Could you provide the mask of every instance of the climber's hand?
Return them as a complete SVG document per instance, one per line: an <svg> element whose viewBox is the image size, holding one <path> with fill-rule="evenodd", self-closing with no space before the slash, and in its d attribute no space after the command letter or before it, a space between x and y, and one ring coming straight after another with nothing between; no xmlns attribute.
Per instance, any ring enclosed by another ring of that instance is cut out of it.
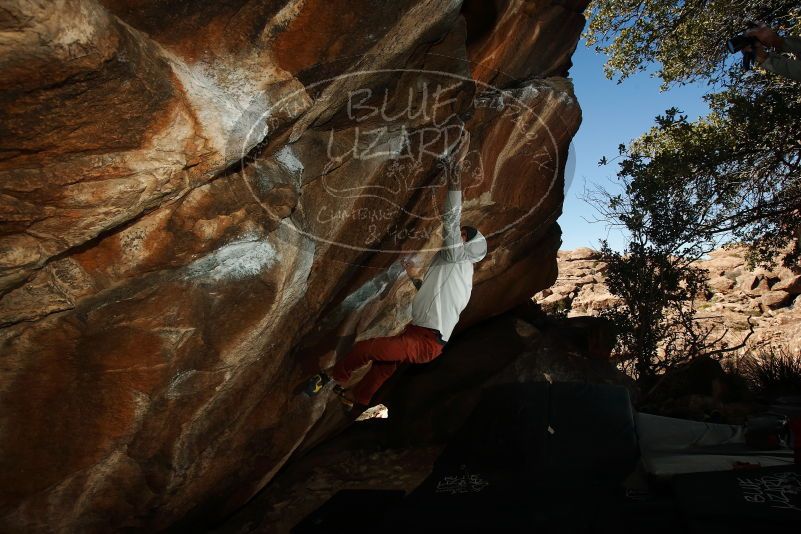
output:
<svg viewBox="0 0 801 534"><path fill-rule="evenodd" d="M404 257L400 262L406 273L410 278L414 279L416 272L416 267L414 263L410 260Z"/></svg>

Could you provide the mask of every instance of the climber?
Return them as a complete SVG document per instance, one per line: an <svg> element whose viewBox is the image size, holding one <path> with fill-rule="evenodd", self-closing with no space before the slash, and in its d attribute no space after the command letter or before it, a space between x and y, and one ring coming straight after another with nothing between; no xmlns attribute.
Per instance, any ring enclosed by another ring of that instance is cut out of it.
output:
<svg viewBox="0 0 801 534"><path fill-rule="evenodd" d="M440 355L470 297L472 288L473 264L484 258L487 253L487 241L477 229L469 226L460 227L461 211L461 166L469 145L469 134L464 129L453 150L443 158L448 187L443 216L443 245L422 280L413 280L418 290L412 302L412 321L403 332L395 336L364 340L355 344L351 351L332 368L329 377L324 371L312 378L307 393L316 395L331 378L337 383L334 389L345 402L368 406L374 394L395 371L399 363L427 363ZM353 371L371 361L371 370L350 390L344 389ZM411 275L408 264L404 264L407 274Z"/></svg>

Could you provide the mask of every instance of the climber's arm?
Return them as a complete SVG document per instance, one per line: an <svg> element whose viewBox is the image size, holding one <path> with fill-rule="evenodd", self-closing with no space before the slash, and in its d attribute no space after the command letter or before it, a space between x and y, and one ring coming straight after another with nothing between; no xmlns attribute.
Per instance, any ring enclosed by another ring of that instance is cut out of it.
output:
<svg viewBox="0 0 801 534"><path fill-rule="evenodd" d="M469 143L469 134L465 130L457 143L452 155L446 161L445 169L448 186L444 208L443 219L443 247L440 253L447 262L457 262L465 259L464 244L461 235L461 218L462 202L461 179L461 164L466 154Z"/></svg>
<svg viewBox="0 0 801 534"><path fill-rule="evenodd" d="M461 218L461 191L448 189L444 208L443 221L443 247L440 253L447 262L457 262L463 260L465 255L463 242L461 236L460 224Z"/></svg>

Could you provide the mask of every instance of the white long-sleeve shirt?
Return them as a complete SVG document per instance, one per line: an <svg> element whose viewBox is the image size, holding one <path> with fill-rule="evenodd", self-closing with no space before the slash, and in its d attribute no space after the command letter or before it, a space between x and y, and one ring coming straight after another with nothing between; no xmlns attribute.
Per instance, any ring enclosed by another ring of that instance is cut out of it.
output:
<svg viewBox="0 0 801 534"><path fill-rule="evenodd" d="M435 256L412 303L412 324L434 329L440 332L443 341L447 341L456 325L460 315L469 301L472 289L473 264L484 258L487 252L487 241L479 231L467 244L463 242L461 236L461 191L448 191L443 216L443 248Z"/></svg>

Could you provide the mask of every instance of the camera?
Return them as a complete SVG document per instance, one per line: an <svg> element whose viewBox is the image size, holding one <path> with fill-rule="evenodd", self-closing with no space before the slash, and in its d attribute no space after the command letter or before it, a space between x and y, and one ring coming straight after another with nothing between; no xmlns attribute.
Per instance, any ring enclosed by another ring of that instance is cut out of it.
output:
<svg viewBox="0 0 801 534"><path fill-rule="evenodd" d="M756 38L742 34L729 39L726 46L728 51L733 54L741 51L743 55L743 70L750 70L753 63L756 58L754 48L757 42ZM752 48L748 51L742 50L748 47Z"/></svg>
<svg viewBox="0 0 801 534"><path fill-rule="evenodd" d="M752 65L756 58L755 51L755 47L758 41L755 37L749 36L744 33L735 36L727 41L726 46L729 53L733 54L741 51L743 55L743 69L747 71L750 70ZM748 23L746 28L750 29L756 27L756 24L752 23ZM744 49L750 47L750 51L744 51Z"/></svg>
<svg viewBox="0 0 801 534"><path fill-rule="evenodd" d="M753 46L757 43L757 39L753 37L742 34L738 35L727 41L727 48L730 53L735 53L740 51L744 48L749 46Z"/></svg>

